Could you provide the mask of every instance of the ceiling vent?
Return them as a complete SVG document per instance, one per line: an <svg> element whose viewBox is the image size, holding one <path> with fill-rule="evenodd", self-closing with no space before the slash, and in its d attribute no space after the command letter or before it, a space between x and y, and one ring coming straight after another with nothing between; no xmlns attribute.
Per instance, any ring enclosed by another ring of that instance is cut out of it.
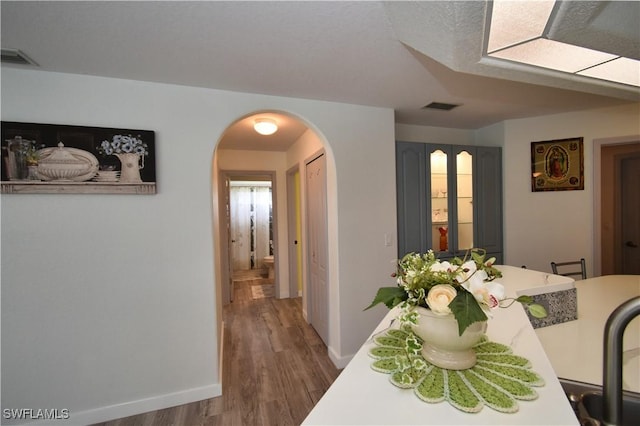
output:
<svg viewBox="0 0 640 426"><path fill-rule="evenodd" d="M433 102L423 107L422 109L434 109L438 110L449 111L459 106L460 105L454 104L445 103L437 102Z"/></svg>
<svg viewBox="0 0 640 426"><path fill-rule="evenodd" d="M4 49L4 47L1 51L1 62L8 64L27 65L38 66L38 64L32 60L22 52L16 49Z"/></svg>

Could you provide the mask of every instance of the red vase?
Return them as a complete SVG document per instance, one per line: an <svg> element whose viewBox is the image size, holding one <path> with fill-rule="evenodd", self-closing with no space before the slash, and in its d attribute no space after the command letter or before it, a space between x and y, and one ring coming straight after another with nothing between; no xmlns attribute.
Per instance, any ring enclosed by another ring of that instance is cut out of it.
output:
<svg viewBox="0 0 640 426"><path fill-rule="evenodd" d="M440 236L440 243L439 245L440 251L444 251L448 250L448 236L447 238L448 229L440 226L439 230L441 235Z"/></svg>

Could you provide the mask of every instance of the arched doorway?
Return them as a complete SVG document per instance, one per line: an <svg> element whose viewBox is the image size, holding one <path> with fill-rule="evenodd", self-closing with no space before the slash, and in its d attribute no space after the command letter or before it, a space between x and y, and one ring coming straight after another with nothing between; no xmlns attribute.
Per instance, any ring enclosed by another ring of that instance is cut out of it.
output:
<svg viewBox="0 0 640 426"><path fill-rule="evenodd" d="M223 304L231 303L232 282L230 268L231 262L229 234L229 208L227 178L229 174L242 175L256 174L272 176L273 188L274 232L273 239L276 298L302 297L303 314L308 321L309 291L306 287L309 275L306 246L308 218L305 202L306 185L303 178L299 182L300 199L292 200L292 182L288 174L297 169L301 175L313 157L325 151L326 143L319 134L300 119L286 112L274 111L261 111L244 116L233 123L225 130L214 153L213 182L217 191L214 216L217 220L218 237L216 241L216 268L221 274L217 291ZM256 119L265 117L274 120L279 126L278 131L270 136L257 135L252 128ZM302 232L299 236L291 232L290 224L298 219L302 221ZM298 275L302 276L303 284L298 293ZM299 275L291 264L299 265L301 270ZM291 212L299 209L299 216L292 216ZM323 337L328 344L328 330ZM293 244L302 250L291 250ZM328 238L325 230L324 247ZM299 252L302 259L295 258ZM328 317L328 306L324 310ZM323 303L328 304L328 296Z"/></svg>

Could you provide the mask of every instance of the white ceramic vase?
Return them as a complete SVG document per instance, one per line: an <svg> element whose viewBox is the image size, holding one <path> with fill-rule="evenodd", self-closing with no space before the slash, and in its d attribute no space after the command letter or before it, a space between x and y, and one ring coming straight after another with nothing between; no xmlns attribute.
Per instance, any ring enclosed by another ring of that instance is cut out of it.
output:
<svg viewBox="0 0 640 426"><path fill-rule="evenodd" d="M453 314L443 315L434 314L431 310L421 307L416 307L415 311L419 314L417 325L413 327L413 332L424 340L422 354L427 361L439 367L452 370L461 370L473 367L476 363L476 355L472 347L480 341L487 329L487 321L472 323L460 337L457 322Z"/></svg>
<svg viewBox="0 0 640 426"><path fill-rule="evenodd" d="M120 153L116 154L121 163L121 170L119 182L122 183L141 183L140 169L144 168L144 156L133 153ZM142 156L142 164L139 163Z"/></svg>

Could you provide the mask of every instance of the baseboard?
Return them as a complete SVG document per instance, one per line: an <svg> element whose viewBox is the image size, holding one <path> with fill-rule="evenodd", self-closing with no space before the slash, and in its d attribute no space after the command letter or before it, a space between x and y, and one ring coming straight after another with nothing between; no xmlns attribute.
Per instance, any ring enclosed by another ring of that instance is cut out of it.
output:
<svg viewBox="0 0 640 426"><path fill-rule="evenodd" d="M355 355L355 354L350 355L345 357L341 356L338 355L333 349L334 348L328 348L328 353L329 357L333 363L336 367L336 368L341 369L345 368L346 366L351 360Z"/></svg>
<svg viewBox="0 0 640 426"><path fill-rule="evenodd" d="M215 384L206 386L144 399L117 404L84 411L76 412L70 411L68 419L52 420L40 420L26 424L33 425L43 426L60 425L72 425L77 426L94 424L171 407L212 398L222 395L222 389L221 384Z"/></svg>

